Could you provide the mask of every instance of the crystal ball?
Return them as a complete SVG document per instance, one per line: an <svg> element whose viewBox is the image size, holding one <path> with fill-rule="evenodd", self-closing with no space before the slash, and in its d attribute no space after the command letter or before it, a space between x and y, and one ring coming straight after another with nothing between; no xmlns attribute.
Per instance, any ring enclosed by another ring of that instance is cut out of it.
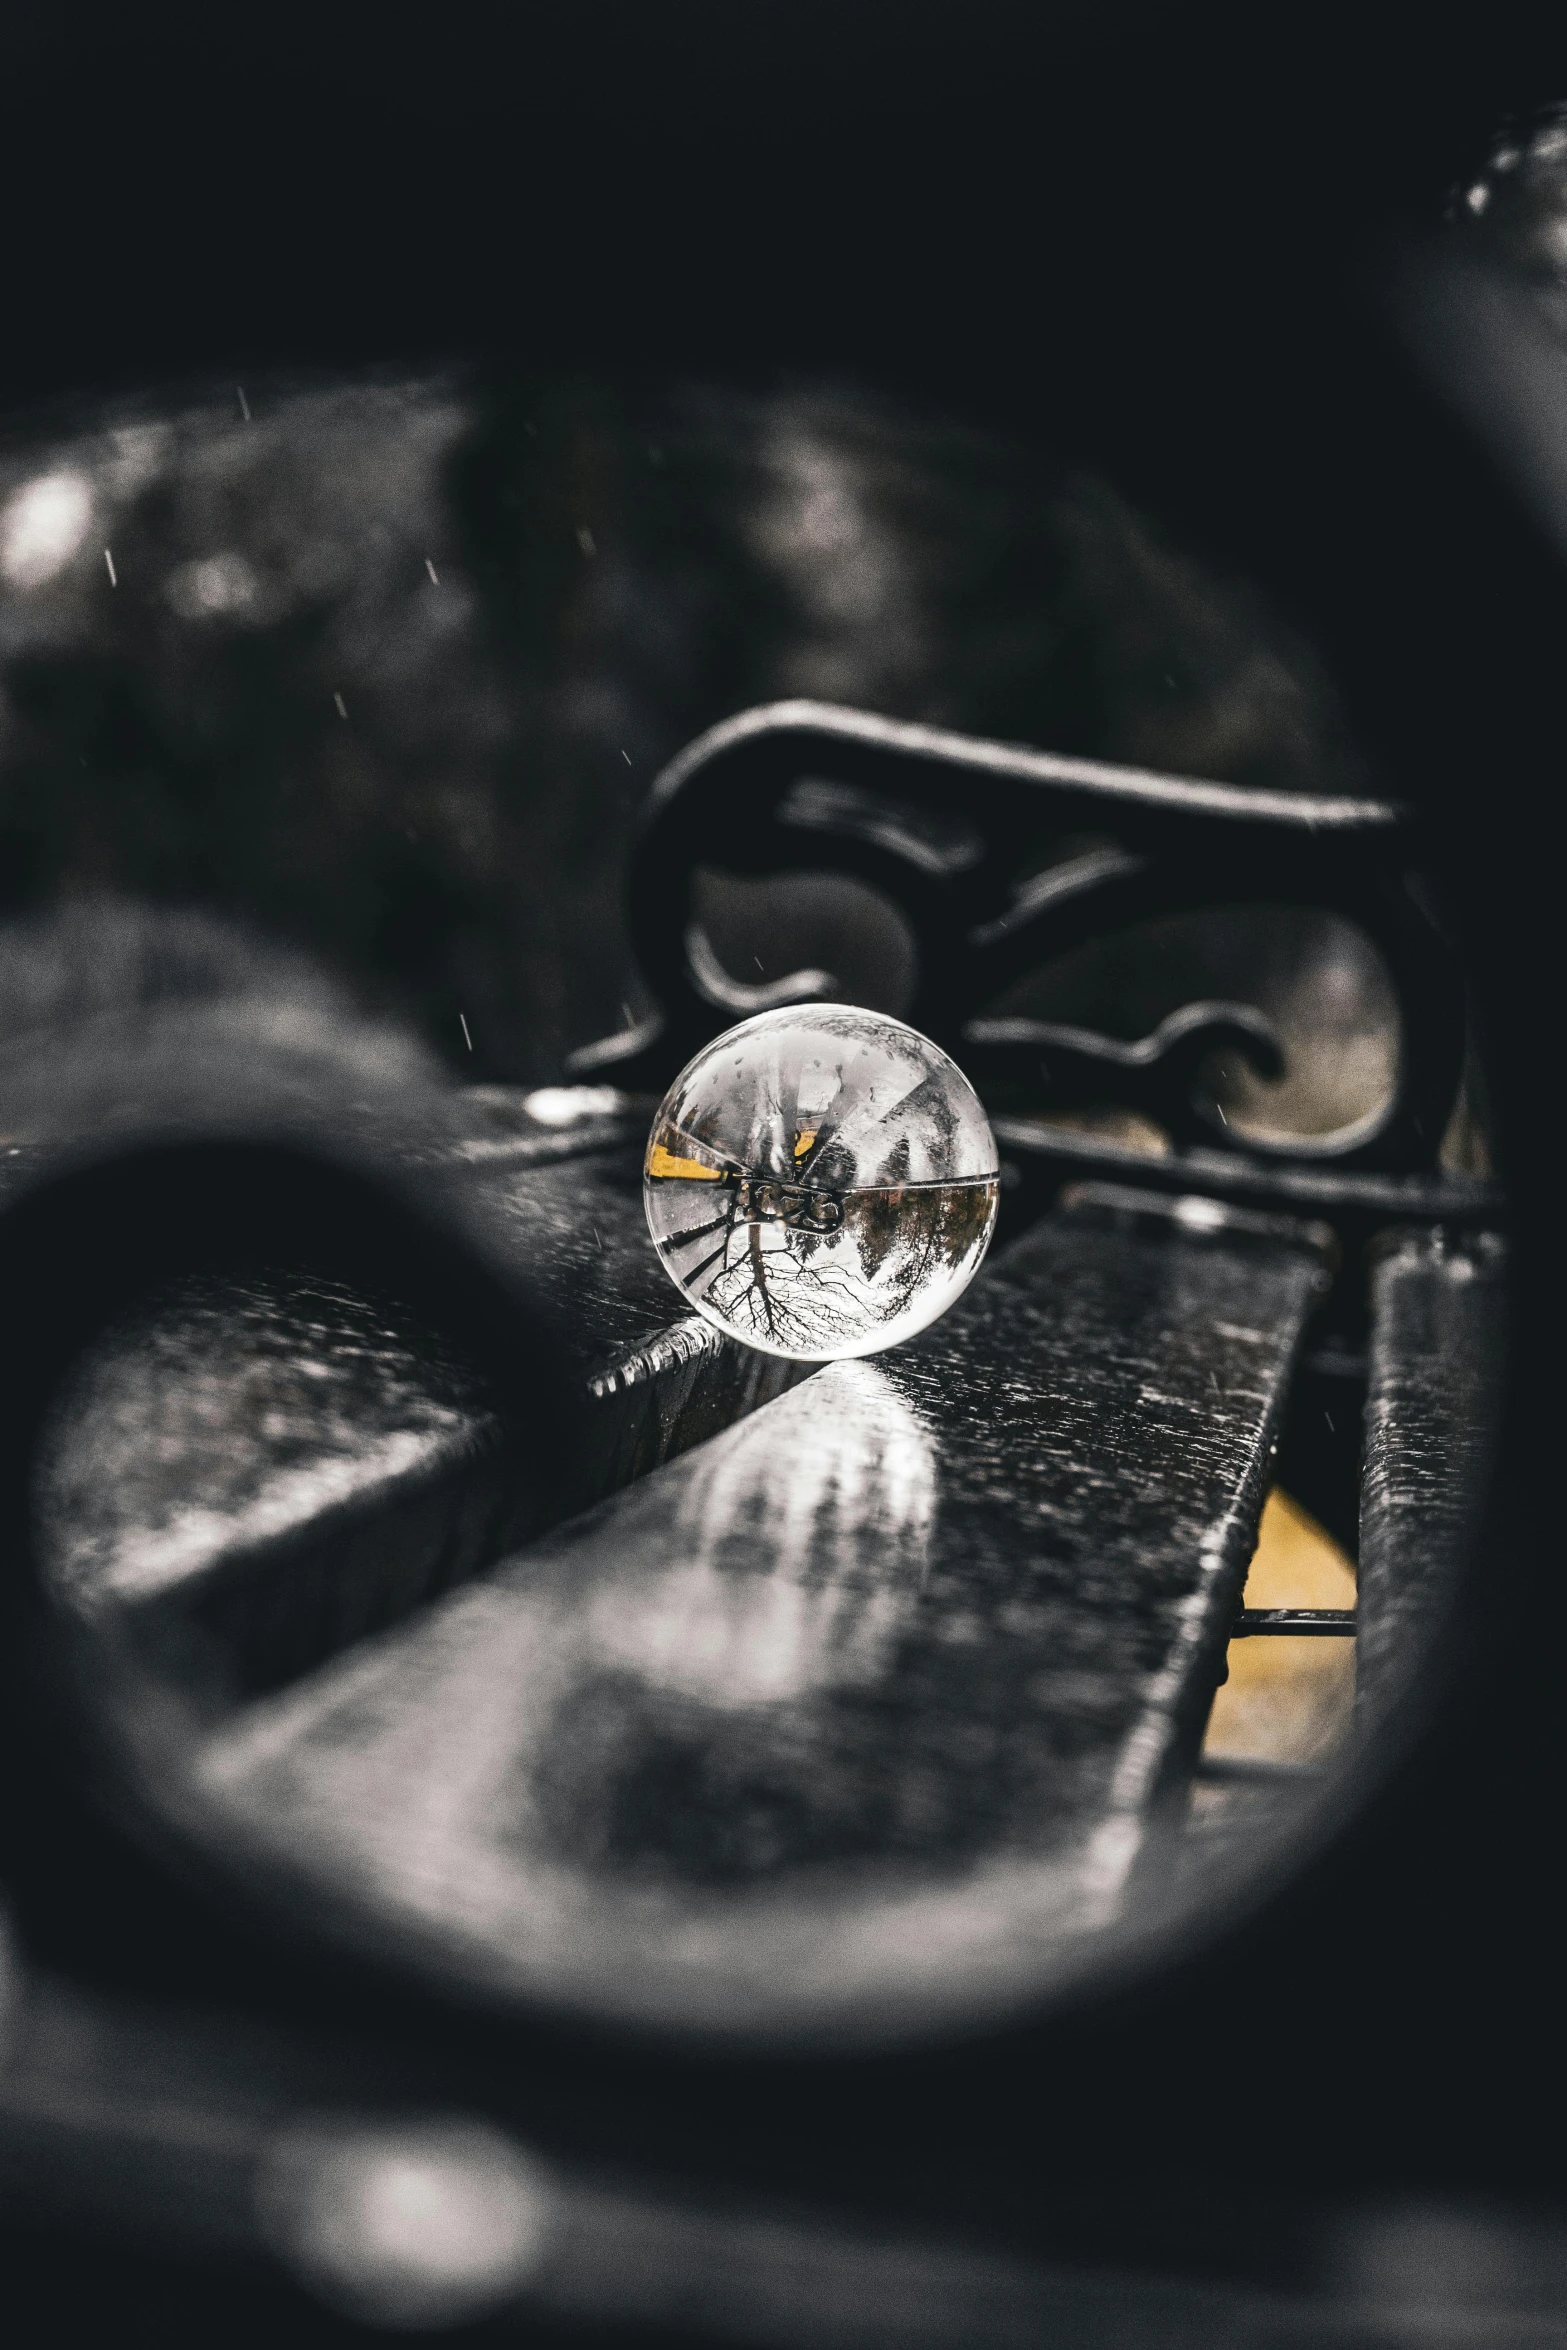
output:
<svg viewBox="0 0 1567 2350"><path fill-rule="evenodd" d="M997 1149L984 1110L965 1076L943 1051L899 1020L851 1006L816 1004L771 1011L746 1021L707 1045L678 1076L655 1116L644 1163L644 1198L651 1238L677 1286L703 1317L752 1348L798 1359L823 1360L867 1355L906 1339L937 1319L963 1291L984 1257L995 1222L999 1190Z"/></svg>

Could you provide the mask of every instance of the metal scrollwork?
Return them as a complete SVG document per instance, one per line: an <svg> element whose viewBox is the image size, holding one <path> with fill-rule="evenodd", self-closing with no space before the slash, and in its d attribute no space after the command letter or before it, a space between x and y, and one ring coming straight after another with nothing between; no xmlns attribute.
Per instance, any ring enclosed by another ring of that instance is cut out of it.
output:
<svg viewBox="0 0 1567 2350"><path fill-rule="evenodd" d="M1409 877L1414 838L1408 813L1384 799L1289 793L1175 777L1020 748L807 701L750 710L700 736L658 778L633 863L629 907L633 946L660 1010L649 1022L584 1049L574 1067L656 1091L725 1023L776 1005L832 996L833 974L813 967L752 987L723 970L700 922L694 887L699 868L713 863L750 878L813 870L848 875L873 885L897 906L917 947L918 983L906 1016L965 1067L986 1100L1037 1112L1109 1102L1156 1118L1178 1151L1197 1146L1238 1166L1263 1162L1403 1177L1433 1170L1459 1087L1464 1051L1463 989L1452 951ZM1281 1040L1254 1006L1224 1002L1191 1003L1130 1044L1075 1027L993 1015L997 1000L1022 977L1079 946L1155 917L1248 902L1319 908L1356 924L1381 954L1401 1022L1396 1078L1386 1101L1358 1125L1327 1136L1264 1137L1225 1123L1197 1084L1202 1064L1220 1049L1241 1056L1264 1078L1282 1073ZM1088 844L1042 859L1041 841Z"/></svg>

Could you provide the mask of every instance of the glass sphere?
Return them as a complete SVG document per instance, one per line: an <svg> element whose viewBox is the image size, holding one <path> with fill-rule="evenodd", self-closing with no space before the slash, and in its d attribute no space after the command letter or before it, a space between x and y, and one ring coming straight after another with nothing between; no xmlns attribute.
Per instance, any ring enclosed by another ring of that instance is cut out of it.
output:
<svg viewBox="0 0 1567 2350"><path fill-rule="evenodd" d="M701 1314L726 1333L764 1352L814 1361L867 1355L914 1335L951 1306L978 1269L994 1227L999 1189L996 1144L978 1097L953 1061L922 1035L894 1018L847 1006L814 1004L766 1012L705 1046L675 1081L655 1117L644 1162L644 1199L653 1242L677 1286Z"/></svg>

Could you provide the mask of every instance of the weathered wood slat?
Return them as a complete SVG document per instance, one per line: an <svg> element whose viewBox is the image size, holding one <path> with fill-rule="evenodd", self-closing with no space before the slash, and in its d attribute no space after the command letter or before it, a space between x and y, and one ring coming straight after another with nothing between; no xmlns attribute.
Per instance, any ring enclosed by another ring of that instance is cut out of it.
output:
<svg viewBox="0 0 1567 2350"><path fill-rule="evenodd" d="M320 1274L289 1268L231 1275L207 1273L153 1289L86 1350L56 1421L39 1479L44 1571L56 1595L81 1617L134 1619L138 1643L174 1654L214 1691L273 1687L466 1577L517 1539L525 1440L476 1365L398 1300ZM669 1313L678 1301L647 1245L640 1204L640 1152L619 1123L578 1141L534 1130L497 1136L477 1117L473 1137L417 1145L458 1163L506 1236L573 1322L592 1410L589 1440L571 1501L581 1507L787 1389L807 1368L740 1348L697 1317Z"/></svg>
<svg viewBox="0 0 1567 2350"><path fill-rule="evenodd" d="M1442 1233L1410 1232L1397 1234L1382 1252L1374 1272L1358 1584L1357 1714L1367 1727L1383 1719L1414 1684L1453 1596L1486 1481L1501 1408L1506 1339L1505 1248L1499 1237L1482 1233L1458 1243Z"/></svg>
<svg viewBox="0 0 1567 2350"><path fill-rule="evenodd" d="M1015 1245L931 1333L878 1361L836 1365L380 1637L191 1737L166 1800L218 1863L354 1945L410 1960L471 1994L731 2042L870 2043L1031 1996L1135 1919L1140 1891L1159 1899L1178 1840L1161 1832L1163 1798L1178 1812L1254 1539L1287 1371L1322 1276L1309 1244L1187 1224L1155 1211L1145 1224L1063 1213Z"/></svg>

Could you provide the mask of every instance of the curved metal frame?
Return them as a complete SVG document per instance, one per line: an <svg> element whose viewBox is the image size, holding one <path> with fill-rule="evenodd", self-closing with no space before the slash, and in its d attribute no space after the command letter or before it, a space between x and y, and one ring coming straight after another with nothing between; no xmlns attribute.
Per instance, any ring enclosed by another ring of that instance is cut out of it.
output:
<svg viewBox="0 0 1567 2350"><path fill-rule="evenodd" d="M1409 879L1413 832L1406 812L1386 800L1259 790L1074 759L798 700L750 710L702 734L657 778L630 874L629 913L635 953L661 1009L654 1019L574 1055L576 1072L602 1071L628 1086L661 1090L696 1049L733 1018L834 993L832 974L803 969L762 988L736 983L720 968L696 916L692 885L704 863L759 877L804 870L846 873L885 892L908 923L918 951L918 992L907 1016L967 1068L982 1091L1002 1083L1057 1106L1070 1088L1158 1116L1178 1147L1196 1142L1243 1160L1284 1160L1398 1175L1433 1169L1460 1082L1464 1040L1463 990L1450 947ZM1193 1096L1198 1065L1217 1048L1238 1049L1266 1076L1283 1066L1277 1039L1255 1008L1236 1004L1189 1005L1136 1045L1044 1022L986 1017L987 1008L1023 974L1093 939L1160 915L1255 901L1326 908L1358 925L1384 958L1398 1007L1402 1042L1393 1094L1373 1117L1334 1136L1269 1141L1231 1128ZM1039 859L1042 838L1095 842L1052 863Z"/></svg>

